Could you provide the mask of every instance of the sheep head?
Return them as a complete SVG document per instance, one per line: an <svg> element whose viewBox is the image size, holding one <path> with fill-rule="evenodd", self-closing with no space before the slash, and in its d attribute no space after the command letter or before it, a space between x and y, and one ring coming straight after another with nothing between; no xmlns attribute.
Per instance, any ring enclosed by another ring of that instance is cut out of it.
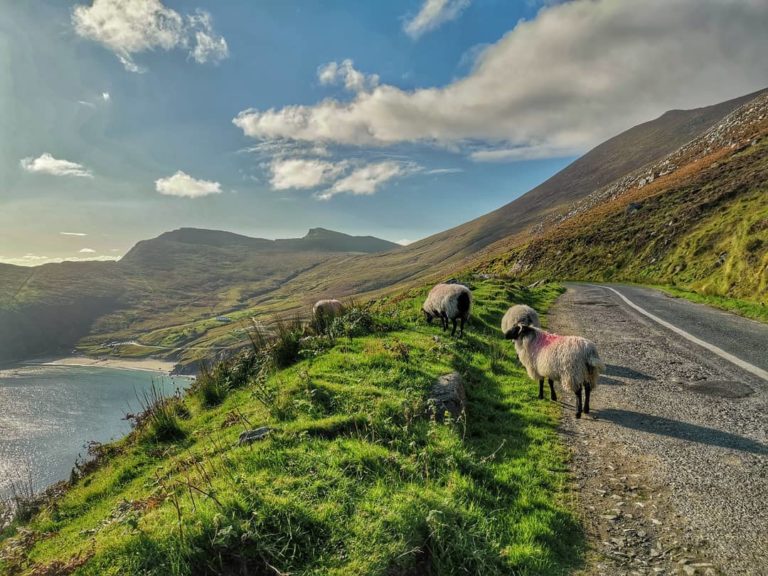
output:
<svg viewBox="0 0 768 576"><path fill-rule="evenodd" d="M519 323L506 332L505 337L506 339L517 340L534 331L532 327L525 323Z"/></svg>

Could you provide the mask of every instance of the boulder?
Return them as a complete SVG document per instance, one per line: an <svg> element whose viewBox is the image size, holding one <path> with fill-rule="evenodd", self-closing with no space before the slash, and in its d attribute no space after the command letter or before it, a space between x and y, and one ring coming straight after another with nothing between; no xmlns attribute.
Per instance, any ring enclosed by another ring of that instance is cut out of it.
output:
<svg viewBox="0 0 768 576"><path fill-rule="evenodd" d="M264 426L253 430L249 430L242 433L239 437L238 445L246 445L254 442L258 440L263 440L270 433L272 429L266 426Z"/></svg>
<svg viewBox="0 0 768 576"><path fill-rule="evenodd" d="M453 419L457 419L464 411L466 406L466 399L465 390L462 378L458 372L453 372L439 377L437 381L433 384L428 401L430 415L433 415L437 421L443 421L446 412L450 414Z"/></svg>

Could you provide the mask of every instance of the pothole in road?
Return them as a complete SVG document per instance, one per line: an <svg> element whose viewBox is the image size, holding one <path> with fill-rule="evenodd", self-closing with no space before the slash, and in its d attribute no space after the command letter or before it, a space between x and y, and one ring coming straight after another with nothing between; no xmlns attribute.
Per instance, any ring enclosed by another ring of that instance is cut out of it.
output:
<svg viewBox="0 0 768 576"><path fill-rule="evenodd" d="M723 398L742 398L750 395L754 393L753 389L743 382L727 380L704 380L693 383L686 383L682 384L685 390L691 391L696 393Z"/></svg>

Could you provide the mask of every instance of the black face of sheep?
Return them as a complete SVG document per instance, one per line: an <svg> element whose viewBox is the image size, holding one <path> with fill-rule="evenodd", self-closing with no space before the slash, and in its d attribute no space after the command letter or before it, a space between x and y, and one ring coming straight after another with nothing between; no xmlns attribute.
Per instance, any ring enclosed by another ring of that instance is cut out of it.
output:
<svg viewBox="0 0 768 576"><path fill-rule="evenodd" d="M423 311L425 315L426 322L429 324L431 324L433 320L434 316L425 310L423 310Z"/></svg>
<svg viewBox="0 0 768 576"><path fill-rule="evenodd" d="M505 334L505 338L512 340L517 340L522 337L526 334L532 332L530 326L523 324L517 324Z"/></svg>

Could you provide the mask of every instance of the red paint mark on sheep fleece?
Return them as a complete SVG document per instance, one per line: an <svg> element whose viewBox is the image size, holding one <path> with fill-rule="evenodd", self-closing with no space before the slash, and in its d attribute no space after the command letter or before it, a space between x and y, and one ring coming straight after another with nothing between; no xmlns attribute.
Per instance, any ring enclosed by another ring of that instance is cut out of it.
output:
<svg viewBox="0 0 768 576"><path fill-rule="evenodd" d="M548 333L540 333L538 337L535 342L535 347L538 349L542 349L554 343L562 338L560 335Z"/></svg>

